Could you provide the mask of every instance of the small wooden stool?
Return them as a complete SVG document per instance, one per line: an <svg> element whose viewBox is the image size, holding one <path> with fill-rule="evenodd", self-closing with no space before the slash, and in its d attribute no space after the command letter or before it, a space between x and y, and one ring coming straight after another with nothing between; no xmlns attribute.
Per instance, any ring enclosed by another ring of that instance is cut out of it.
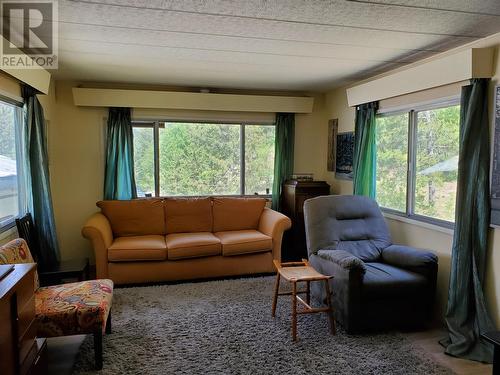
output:
<svg viewBox="0 0 500 375"><path fill-rule="evenodd" d="M272 316L275 317L278 296L283 295L292 295L292 335L293 341L297 341L297 314L303 314L320 313L324 312L328 314L330 324L330 328L332 335L336 335L335 321L333 315L333 309L331 301L329 284L328 281L334 276L329 276L323 275L310 266L308 261L303 258L302 262L294 262L282 263L276 260L273 261L276 268L277 272L272 309ZM327 297L327 307L314 308L310 306L310 281L324 281ZM279 293L280 277L292 283L292 291ZM297 291L297 282L306 282L306 291ZM304 305L304 310L297 311L297 301ZM299 294L306 294L306 301L297 295Z"/></svg>

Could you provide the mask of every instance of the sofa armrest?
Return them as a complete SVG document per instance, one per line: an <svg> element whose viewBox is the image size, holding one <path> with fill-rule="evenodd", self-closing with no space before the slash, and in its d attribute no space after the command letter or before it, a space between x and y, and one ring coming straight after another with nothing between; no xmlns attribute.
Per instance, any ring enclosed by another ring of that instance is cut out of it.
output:
<svg viewBox="0 0 500 375"><path fill-rule="evenodd" d="M362 271L364 273L366 269L364 262L350 253L342 250L326 250L319 250L317 254L319 257L333 262L344 269L349 270L357 269Z"/></svg>
<svg viewBox="0 0 500 375"><path fill-rule="evenodd" d="M92 215L85 224L81 232L83 236L91 241L95 253L96 273L97 278L108 278L108 264L107 251L113 241L113 235L109 220L101 213L99 212Z"/></svg>
<svg viewBox="0 0 500 375"><path fill-rule="evenodd" d="M264 208L260 218L258 230L264 234L272 237L273 243L273 251L272 249L273 259L281 260L281 248L283 233L291 227L291 220L286 216L278 212L268 208Z"/></svg>
<svg viewBox="0 0 500 375"><path fill-rule="evenodd" d="M383 262L402 268L416 268L427 267L437 265L438 259L436 255L430 251L401 245L392 245L382 250L382 258Z"/></svg>

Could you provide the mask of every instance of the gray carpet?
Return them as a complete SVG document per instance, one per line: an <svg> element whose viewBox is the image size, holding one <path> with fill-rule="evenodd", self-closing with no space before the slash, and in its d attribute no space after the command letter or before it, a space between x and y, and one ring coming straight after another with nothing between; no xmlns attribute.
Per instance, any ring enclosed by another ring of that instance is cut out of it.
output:
<svg viewBox="0 0 500 375"><path fill-rule="evenodd" d="M336 374L452 374L449 370L439 366L401 335L397 333L348 336L340 328L336 336L329 335L327 318L322 314L299 316L299 343L291 343L290 326L290 298L280 296L276 320L270 317L274 277L264 277L196 283L115 289L113 305L113 333L104 337L104 367L101 374ZM82 346L74 370L76 374L94 373L92 337L88 337Z"/></svg>

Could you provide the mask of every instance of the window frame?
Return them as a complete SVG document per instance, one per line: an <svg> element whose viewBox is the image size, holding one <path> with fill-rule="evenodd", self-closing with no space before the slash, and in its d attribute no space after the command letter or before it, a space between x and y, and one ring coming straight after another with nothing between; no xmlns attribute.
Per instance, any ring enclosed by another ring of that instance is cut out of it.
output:
<svg viewBox="0 0 500 375"><path fill-rule="evenodd" d="M401 107L378 110L376 114L377 118L404 114L408 114L408 135L407 166L406 203L406 211L401 211L381 206L382 212L397 216L430 224L454 230L455 222L415 213L416 189L416 169L417 143L418 113L420 112L450 107L460 105L460 95L453 96L415 105L401 106Z"/></svg>
<svg viewBox="0 0 500 375"><path fill-rule="evenodd" d="M164 127L166 123L204 124L231 125L240 127L240 185L240 194L218 195L216 196L239 197L263 197L267 199L272 199L272 191L268 194L245 194L246 183L245 179L246 175L245 149L246 139L246 135L245 130L246 126L270 126L275 127L275 123L256 123L253 121L244 122L240 121L224 121L202 120L180 120L176 119L162 120L154 120L132 119L132 127L145 128L153 128L154 156L153 155L154 168L154 187L155 185L154 197L161 197L160 192L159 138L159 129ZM187 197L198 197L209 196L211 195L193 195Z"/></svg>
<svg viewBox="0 0 500 375"><path fill-rule="evenodd" d="M21 112L24 105L24 100L20 97L10 96L2 90L0 92L0 102L4 104L12 106L17 108ZM22 213L20 211L18 206L18 212L13 219L7 221L2 225L0 225L0 234L4 233L15 227L15 220L21 217ZM14 137L14 141L16 145L16 165L19 166L17 160L20 156L17 151L19 150L19 146L18 142L20 142L17 136L18 132L15 128ZM17 176L18 188L18 202L19 200L19 183L21 182L19 179L19 172L16 172ZM18 124L14 123L14 127Z"/></svg>

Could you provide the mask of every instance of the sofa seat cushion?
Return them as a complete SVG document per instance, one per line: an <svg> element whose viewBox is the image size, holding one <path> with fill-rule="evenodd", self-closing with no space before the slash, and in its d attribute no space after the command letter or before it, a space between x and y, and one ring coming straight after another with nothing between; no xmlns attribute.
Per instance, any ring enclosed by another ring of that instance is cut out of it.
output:
<svg viewBox="0 0 500 375"><path fill-rule="evenodd" d="M368 299L376 299L388 297L392 298L397 296L404 297L418 294L419 291L426 291L428 286L427 280L424 276L407 270L382 263L376 263L365 263L366 269L362 284L362 294Z"/></svg>
<svg viewBox="0 0 500 375"><path fill-rule="evenodd" d="M108 260L112 262L135 261L158 261L165 260L167 256L165 237L160 235L146 235L142 236L117 237L108 249Z"/></svg>
<svg viewBox="0 0 500 375"><path fill-rule="evenodd" d="M221 241L210 232L194 232L192 233L178 233L168 234L166 237L167 250L168 254L168 259L171 260L219 255L221 254Z"/></svg>
<svg viewBox="0 0 500 375"><path fill-rule="evenodd" d="M222 246L222 256L228 256L251 253L263 252L272 250L272 237L266 235L256 230L239 230L237 231L230 231L216 232L215 235L220 239Z"/></svg>

